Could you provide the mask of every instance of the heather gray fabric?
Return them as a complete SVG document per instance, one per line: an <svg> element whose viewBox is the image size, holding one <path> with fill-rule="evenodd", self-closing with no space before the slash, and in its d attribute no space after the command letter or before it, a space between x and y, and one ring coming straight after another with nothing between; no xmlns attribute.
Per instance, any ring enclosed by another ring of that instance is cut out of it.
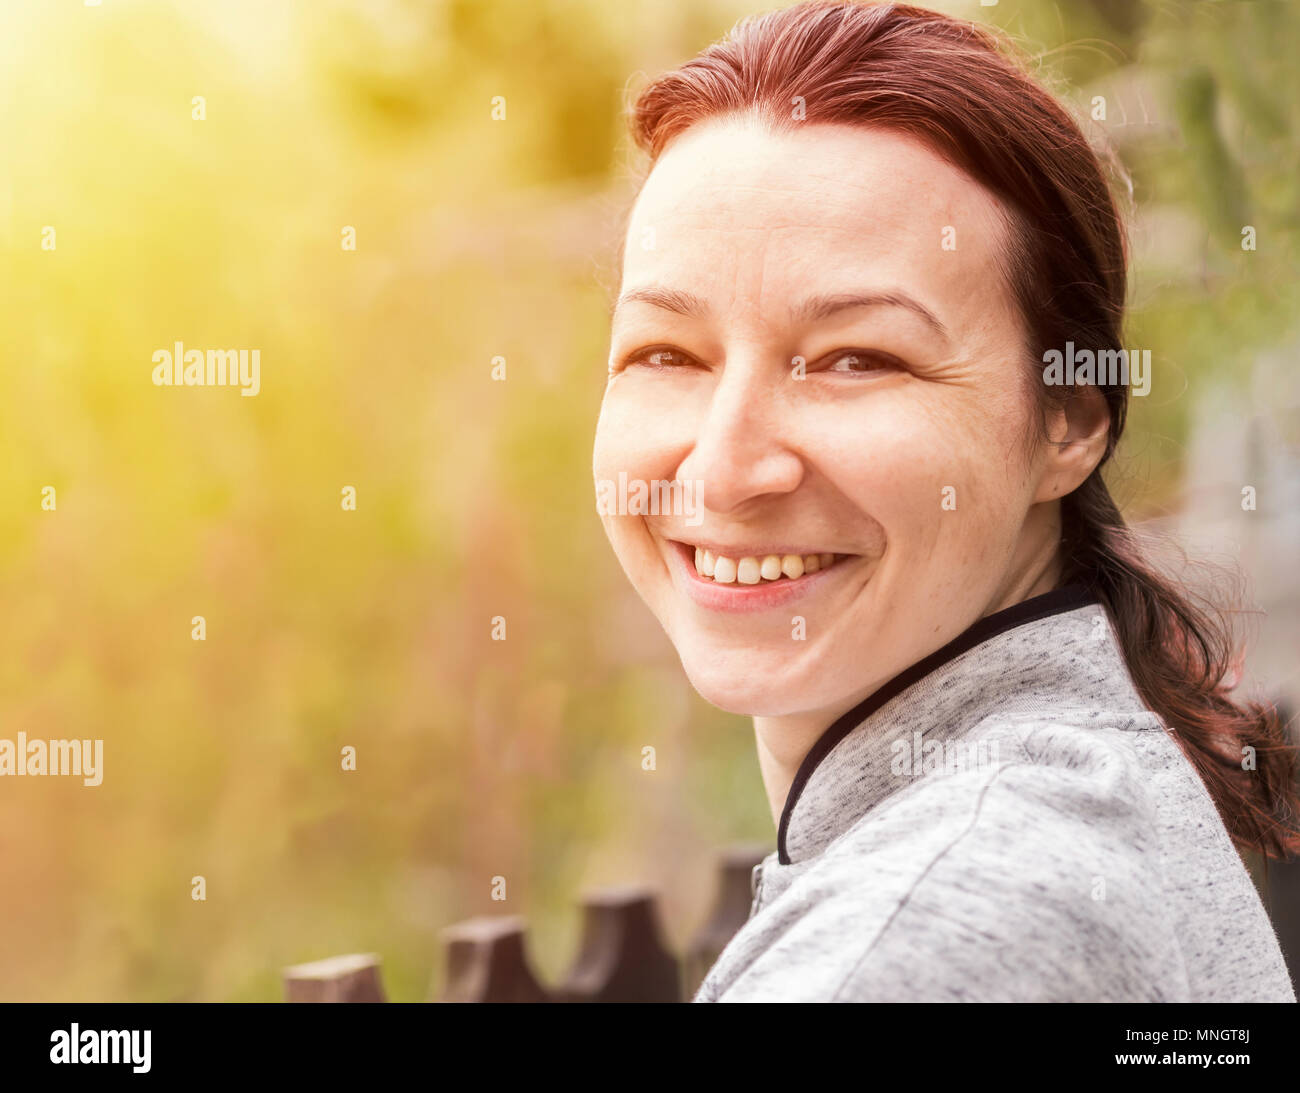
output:
<svg viewBox="0 0 1300 1093"><path fill-rule="evenodd" d="M783 843L790 865L773 853L755 870L756 894L750 916L707 975L694 1001L1296 1001L1273 926L1200 778L1160 722L1138 697L1104 608L1094 603L1018 625L941 664L869 715L818 761L789 812Z"/></svg>

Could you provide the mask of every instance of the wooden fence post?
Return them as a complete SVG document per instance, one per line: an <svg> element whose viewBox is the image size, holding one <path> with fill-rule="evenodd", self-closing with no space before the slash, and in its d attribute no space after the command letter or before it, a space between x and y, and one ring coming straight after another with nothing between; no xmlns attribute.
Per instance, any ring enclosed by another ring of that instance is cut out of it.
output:
<svg viewBox="0 0 1300 1093"><path fill-rule="evenodd" d="M719 888L711 915L696 935L688 949L684 962L688 997L692 997L726 945L748 919L753 899L752 881L754 869L772 849L759 843L741 843L729 847L721 854L719 862Z"/></svg>
<svg viewBox="0 0 1300 1093"><path fill-rule="evenodd" d="M523 919L517 916L491 916L467 920L442 930L447 959L445 982L438 1002L688 1002L719 954L748 918L752 900L751 878L753 869L770 851L761 844L737 844L724 851L719 864L719 889L712 913L691 944L681 967L662 939L653 893L641 886L603 888L588 893L583 900L583 925L578 955L560 987L548 991L534 975L526 955ZM351 954L283 969L286 1002L385 1002L378 954Z"/></svg>
<svg viewBox="0 0 1300 1093"><path fill-rule="evenodd" d="M384 1002L385 998L379 976L380 960L377 954L351 954L284 968L285 1001L326 1003L335 1002Z"/></svg>
<svg viewBox="0 0 1300 1093"><path fill-rule="evenodd" d="M583 928L579 954L555 997L558 1002L680 1002L680 971L676 958L665 948L659 930L653 895L645 888L632 886L600 889L585 895Z"/></svg>
<svg viewBox="0 0 1300 1093"><path fill-rule="evenodd" d="M515 916L487 916L464 921L443 930L442 935L447 952L446 979L439 1002L506 1002L513 1003L546 1002L551 1000L530 969L525 953L523 920Z"/></svg>
<svg viewBox="0 0 1300 1093"><path fill-rule="evenodd" d="M1267 909L1293 981L1300 983L1300 855L1293 855L1284 859L1267 862ZM1284 696L1275 700L1279 720L1290 744L1300 744L1300 727L1290 725L1296 714ZM1300 771L1297 771L1297 789L1300 790Z"/></svg>

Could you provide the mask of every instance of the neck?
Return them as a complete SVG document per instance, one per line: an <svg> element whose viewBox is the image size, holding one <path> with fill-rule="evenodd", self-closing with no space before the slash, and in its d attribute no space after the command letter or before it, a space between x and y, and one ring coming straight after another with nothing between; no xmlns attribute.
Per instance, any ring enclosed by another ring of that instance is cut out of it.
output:
<svg viewBox="0 0 1300 1093"><path fill-rule="evenodd" d="M839 718L872 694L907 665L898 665L888 675L870 681L832 707L772 717L757 716L753 718L760 769L774 824L778 825L791 786L802 763L820 736ZM977 618L982 618L1054 589L1060 577L1060 562L1056 548L1059 535L1059 515L1054 522L1047 513L1042 534L1034 536L1027 552L1032 558L1022 558L1010 568L1009 576Z"/></svg>

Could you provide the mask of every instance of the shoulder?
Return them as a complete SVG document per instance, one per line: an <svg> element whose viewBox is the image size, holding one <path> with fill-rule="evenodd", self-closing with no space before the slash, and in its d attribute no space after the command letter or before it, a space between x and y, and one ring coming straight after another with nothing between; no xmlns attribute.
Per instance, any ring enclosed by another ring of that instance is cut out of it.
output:
<svg viewBox="0 0 1300 1093"><path fill-rule="evenodd" d="M1177 996L1185 988L1179 952L1164 914L1157 831L1137 752L1120 732L1019 718L985 725L971 738L985 741L987 762L951 772L931 770L861 820L830 847L804 880L817 896L806 904L811 932L842 931L857 950L834 990L833 997L1014 1000L1153 1000Z"/></svg>
<svg viewBox="0 0 1300 1093"><path fill-rule="evenodd" d="M1039 715L1001 716L981 722L959 740L926 747L895 775L903 784L845 834L847 840L873 842L873 831L888 828L892 835L933 844L934 850L980 847L995 859L1014 852L1028 869L1052 871L1091 855L1118 863L1156 853L1156 807L1138 734L1165 736L1157 715L1091 714L1081 711L1049 719Z"/></svg>
<svg viewBox="0 0 1300 1093"><path fill-rule="evenodd" d="M1051 714L1002 714L980 723L969 734L971 742L983 742L992 756L986 766L988 784L1000 783L1005 792L1019 795L1021 808L1044 811L1064 824L1084 822L1094 830L1098 823L1154 828L1155 805L1150 784L1150 743L1155 740L1163 751L1169 744L1168 735L1159 717L1150 711L1135 712L1071 709Z"/></svg>

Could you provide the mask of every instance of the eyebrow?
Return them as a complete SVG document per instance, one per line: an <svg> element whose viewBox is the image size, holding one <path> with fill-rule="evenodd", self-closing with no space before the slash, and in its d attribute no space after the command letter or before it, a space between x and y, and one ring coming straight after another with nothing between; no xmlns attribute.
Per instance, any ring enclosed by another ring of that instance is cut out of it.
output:
<svg viewBox="0 0 1300 1093"><path fill-rule="evenodd" d="M809 322L827 318L838 312L852 308L881 307L900 307L915 313L942 337L949 338L947 328L931 311L913 297L898 291L822 294L809 297L790 309L790 319L795 322ZM683 291L654 286L647 286L623 292L615 305L614 312L628 303L640 302L682 315L701 319L708 318L709 306L698 297Z"/></svg>

